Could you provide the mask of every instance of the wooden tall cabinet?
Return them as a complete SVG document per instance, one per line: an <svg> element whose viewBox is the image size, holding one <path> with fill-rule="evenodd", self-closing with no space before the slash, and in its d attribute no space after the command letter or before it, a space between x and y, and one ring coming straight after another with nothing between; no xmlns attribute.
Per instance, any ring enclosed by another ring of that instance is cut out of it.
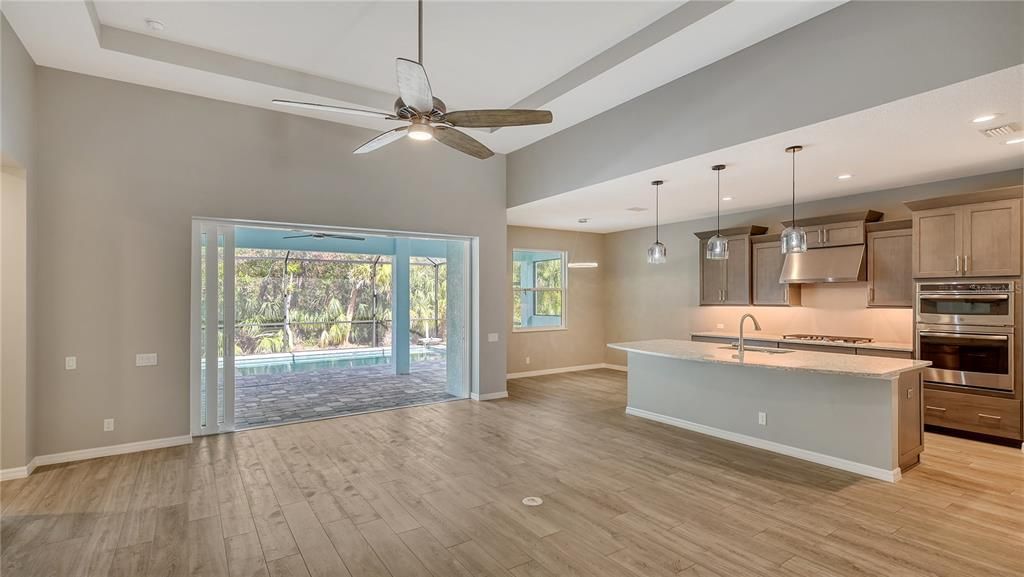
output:
<svg viewBox="0 0 1024 577"><path fill-rule="evenodd" d="M960 195L906 203L913 212L912 220L913 232L912 259L913 277L918 278L1019 276L1022 266L1021 227L1022 187L1017 186L965 195Z"/></svg>
<svg viewBox="0 0 1024 577"><path fill-rule="evenodd" d="M870 223L866 225L867 253L868 307L912 307L914 296L913 278L911 274L913 241L912 236L912 220L907 220Z"/></svg>
<svg viewBox="0 0 1024 577"><path fill-rule="evenodd" d="M750 236L764 233L768 228L760 226L746 226L722 230L721 234L729 241L729 258L725 260L710 260L705 257L707 240L715 235L717 231L708 231L695 233L699 239L700 279L700 304L704 306L715 305L723 306L747 305L751 304L751 249Z"/></svg>
<svg viewBox="0 0 1024 577"><path fill-rule="evenodd" d="M752 261L752 304L759 306L795 306L800 304L801 286L797 284L780 283L780 278L785 260L785 255L781 253L781 243L777 235L762 235L751 237Z"/></svg>

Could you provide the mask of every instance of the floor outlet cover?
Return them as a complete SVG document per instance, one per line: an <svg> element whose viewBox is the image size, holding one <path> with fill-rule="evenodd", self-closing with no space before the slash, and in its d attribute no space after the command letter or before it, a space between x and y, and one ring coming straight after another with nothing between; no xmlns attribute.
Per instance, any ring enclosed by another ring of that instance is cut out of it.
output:
<svg viewBox="0 0 1024 577"><path fill-rule="evenodd" d="M527 506L538 506L542 504L543 500L539 497L525 497L522 501L523 504Z"/></svg>

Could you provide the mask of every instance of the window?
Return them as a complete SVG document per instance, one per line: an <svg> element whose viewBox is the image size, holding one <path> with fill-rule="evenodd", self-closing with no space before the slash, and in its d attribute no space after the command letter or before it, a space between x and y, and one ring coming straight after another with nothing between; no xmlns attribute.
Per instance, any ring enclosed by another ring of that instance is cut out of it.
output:
<svg viewBox="0 0 1024 577"><path fill-rule="evenodd" d="M566 265L566 254L562 251L513 249L512 287L513 291L513 331L548 330L565 329Z"/></svg>

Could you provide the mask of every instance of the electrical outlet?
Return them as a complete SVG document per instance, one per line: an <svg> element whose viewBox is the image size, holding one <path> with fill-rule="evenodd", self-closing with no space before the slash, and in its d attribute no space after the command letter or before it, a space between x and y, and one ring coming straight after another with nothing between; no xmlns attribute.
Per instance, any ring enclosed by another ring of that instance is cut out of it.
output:
<svg viewBox="0 0 1024 577"><path fill-rule="evenodd" d="M76 370L77 366L77 357L73 356L65 357L65 370Z"/></svg>
<svg viewBox="0 0 1024 577"><path fill-rule="evenodd" d="M106 432L114 431L115 426L113 417L109 419L104 419L103 424L103 430Z"/></svg>
<svg viewBox="0 0 1024 577"><path fill-rule="evenodd" d="M155 353L146 353L142 354L137 354L135 362L136 366L156 366L158 363L158 355Z"/></svg>
<svg viewBox="0 0 1024 577"><path fill-rule="evenodd" d="M525 358L525 364L528 365L531 363L530 357L528 356L526 357Z"/></svg>
<svg viewBox="0 0 1024 577"><path fill-rule="evenodd" d="M722 323L717 323L716 326L717 329L724 329L725 327L726 326Z"/></svg>
<svg viewBox="0 0 1024 577"><path fill-rule="evenodd" d="M766 416L766 412L758 412L758 424L764 426L766 426L767 422Z"/></svg>
<svg viewBox="0 0 1024 577"><path fill-rule="evenodd" d="M499 334L497 333L488 333L488 342L498 342L499 340Z"/></svg>

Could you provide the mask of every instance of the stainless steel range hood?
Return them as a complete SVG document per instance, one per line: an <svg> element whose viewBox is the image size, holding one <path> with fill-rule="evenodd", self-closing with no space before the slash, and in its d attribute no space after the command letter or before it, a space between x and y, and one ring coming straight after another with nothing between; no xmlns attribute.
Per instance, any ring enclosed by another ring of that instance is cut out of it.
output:
<svg viewBox="0 0 1024 577"><path fill-rule="evenodd" d="M866 280L865 244L810 249L803 253L791 254L786 255L779 283L794 284L854 282Z"/></svg>

